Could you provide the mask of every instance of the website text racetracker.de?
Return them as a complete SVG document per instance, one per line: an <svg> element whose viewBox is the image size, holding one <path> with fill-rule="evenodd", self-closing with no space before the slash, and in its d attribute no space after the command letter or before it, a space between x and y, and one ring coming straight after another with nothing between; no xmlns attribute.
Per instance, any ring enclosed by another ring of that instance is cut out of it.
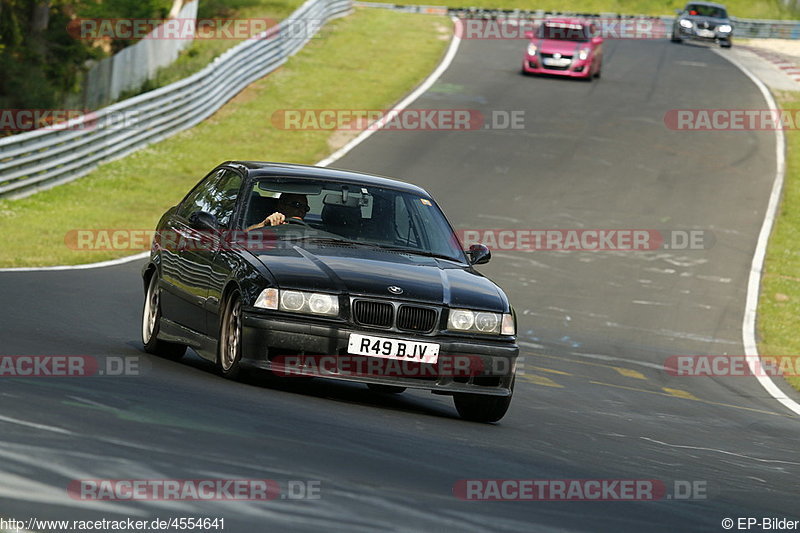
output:
<svg viewBox="0 0 800 533"><path fill-rule="evenodd" d="M381 130L396 131L464 131L487 130L525 130L525 110L505 110L495 109L485 112L474 109L409 109L278 109L271 115L272 126L281 130L341 131Z"/></svg>
<svg viewBox="0 0 800 533"><path fill-rule="evenodd" d="M327 22L323 19L301 18L286 20L279 24L278 20L267 18L248 18L236 19L214 18L180 18L158 19L116 18L77 18L70 21L67 27L68 34L75 39L96 41L106 39L137 40L141 39L162 40L242 40L254 37L261 39L308 39L318 37L319 29Z"/></svg>
<svg viewBox="0 0 800 533"><path fill-rule="evenodd" d="M399 352L388 352L384 354L377 354L373 356L345 355L279 355L271 360L273 373L283 377L322 376L334 374L339 376L416 378L467 377L483 375L508 375L514 373L520 375L524 373L522 361L512 360L494 359L487 361L477 355L439 355L436 362L431 364L426 363L421 355L403 354Z"/></svg>
<svg viewBox="0 0 800 533"><path fill-rule="evenodd" d="M604 39L630 39L645 40L666 38L671 29L662 19L634 18L614 18L592 17L576 22L561 22L540 18L501 18L495 19L461 18L456 21L455 34L461 39L484 40L512 40L529 39L533 36L541 36L537 31L543 24L547 23L547 38L578 42L587 41L593 37L600 37Z"/></svg>
<svg viewBox="0 0 800 533"><path fill-rule="evenodd" d="M476 244L482 244L494 251L621 251L675 250L706 250L714 244L714 235L706 230L665 230L643 229L532 229L494 228L492 229L460 229L456 231L462 244L466 247Z"/></svg>
<svg viewBox="0 0 800 533"><path fill-rule="evenodd" d="M670 489L665 481L654 479L464 479L456 482L453 487L453 495L460 499L470 501L652 501L666 499L686 500L697 499L707 499L707 482L699 480L674 480Z"/></svg>
<svg viewBox="0 0 800 533"><path fill-rule="evenodd" d="M0 360L0 378L13 378L88 377L102 376L107 377L137 377L150 371L151 365L147 360L136 356L123 356L51 355L1 355Z"/></svg>
<svg viewBox="0 0 800 533"><path fill-rule="evenodd" d="M321 500L321 480L289 480L283 483L270 479L82 479L71 481L67 487L67 494L71 499L83 501L266 501L278 499L287 500Z"/></svg>

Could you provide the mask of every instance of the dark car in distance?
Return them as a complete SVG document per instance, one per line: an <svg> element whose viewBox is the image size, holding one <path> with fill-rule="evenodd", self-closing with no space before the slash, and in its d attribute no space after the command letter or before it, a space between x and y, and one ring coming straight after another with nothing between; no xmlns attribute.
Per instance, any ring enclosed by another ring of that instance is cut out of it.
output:
<svg viewBox="0 0 800 533"><path fill-rule="evenodd" d="M216 366L221 375L234 379L243 370L257 368L282 376L322 377L359 382L380 393L399 393L410 387L452 396L461 417L489 423L504 417L512 397L518 352L515 314L504 291L473 268L491 259L486 246L474 244L465 252L441 209L424 189L396 180L355 172L318 167L260 162L227 162L218 166L195 186L180 203L167 211L158 223L150 258L143 270L145 297L142 319L142 338L146 351L178 360L189 346ZM276 226L257 227L277 206L282 196L307 213Z"/></svg>
<svg viewBox="0 0 800 533"><path fill-rule="evenodd" d="M733 26L724 5L707 2L692 2L687 4L683 10L677 10L677 16L673 24L671 39L674 42L681 42L685 39L719 43L721 47L730 48L732 43Z"/></svg>

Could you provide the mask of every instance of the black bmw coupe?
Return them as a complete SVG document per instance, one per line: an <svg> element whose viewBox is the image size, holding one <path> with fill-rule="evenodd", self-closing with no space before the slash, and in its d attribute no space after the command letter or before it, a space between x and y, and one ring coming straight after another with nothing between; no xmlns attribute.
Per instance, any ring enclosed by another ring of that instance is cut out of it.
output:
<svg viewBox="0 0 800 533"><path fill-rule="evenodd" d="M158 223L150 257L143 270L145 294L141 335L146 351L178 360L189 346L202 357L214 362L222 375L234 379L244 370L258 368L283 376L323 377L364 383L377 392L397 393L413 387L451 396L461 417L489 423L503 418L511 402L518 354L515 314L504 291L473 268L491 259L489 249L479 244L463 250L449 222L431 196L421 188L392 179L355 172L318 167L258 162L225 162L199 182L180 203L166 212Z"/></svg>

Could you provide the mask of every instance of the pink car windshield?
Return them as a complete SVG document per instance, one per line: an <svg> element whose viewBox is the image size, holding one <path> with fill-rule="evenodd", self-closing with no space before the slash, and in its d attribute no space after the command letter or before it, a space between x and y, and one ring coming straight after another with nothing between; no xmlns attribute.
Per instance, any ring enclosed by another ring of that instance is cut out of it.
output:
<svg viewBox="0 0 800 533"><path fill-rule="evenodd" d="M584 25L567 23L549 23L541 25L539 33L539 37L545 39L558 40L579 41L583 42L588 41L590 37L588 28Z"/></svg>

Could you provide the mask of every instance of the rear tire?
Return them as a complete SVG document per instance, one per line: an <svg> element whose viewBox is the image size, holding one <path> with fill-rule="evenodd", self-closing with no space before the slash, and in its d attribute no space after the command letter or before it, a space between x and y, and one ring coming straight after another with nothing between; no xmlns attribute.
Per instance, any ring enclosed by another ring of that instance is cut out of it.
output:
<svg viewBox="0 0 800 533"><path fill-rule="evenodd" d="M502 397L476 394L467 394L463 393L454 395L454 404L459 414L463 419L475 422L485 423L496 422L503 418L510 406L513 394L514 382L512 381L511 388L512 394L506 397Z"/></svg>
<svg viewBox="0 0 800 533"><path fill-rule="evenodd" d="M234 380L239 378L241 373L242 326L241 321L241 303L238 291L233 291L226 297L223 312L221 316L217 355L217 369L223 377Z"/></svg>
<svg viewBox="0 0 800 533"><path fill-rule="evenodd" d="M158 289L158 272L153 272L149 280L145 295L142 316L142 340L145 352L163 357L175 361L180 360L185 353L186 349L185 345L164 341L157 338L160 328L161 313L160 304L160 293Z"/></svg>

